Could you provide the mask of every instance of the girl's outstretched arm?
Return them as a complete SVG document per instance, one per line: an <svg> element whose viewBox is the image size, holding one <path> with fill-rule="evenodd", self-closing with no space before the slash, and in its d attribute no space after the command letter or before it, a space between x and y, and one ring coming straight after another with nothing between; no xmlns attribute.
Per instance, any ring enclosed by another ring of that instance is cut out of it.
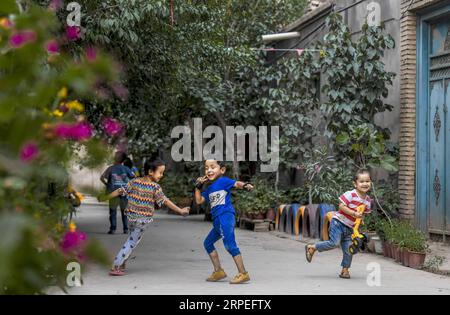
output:
<svg viewBox="0 0 450 315"><path fill-rule="evenodd" d="M106 201L119 196L123 194L123 189L121 188L118 189L109 194L103 194L98 196L97 199L98 201L103 202L101 201Z"/></svg>
<svg viewBox="0 0 450 315"><path fill-rule="evenodd" d="M171 201L168 199L166 199L164 203L168 208L180 214L181 215L185 216L189 214L190 208L188 207L180 208Z"/></svg>

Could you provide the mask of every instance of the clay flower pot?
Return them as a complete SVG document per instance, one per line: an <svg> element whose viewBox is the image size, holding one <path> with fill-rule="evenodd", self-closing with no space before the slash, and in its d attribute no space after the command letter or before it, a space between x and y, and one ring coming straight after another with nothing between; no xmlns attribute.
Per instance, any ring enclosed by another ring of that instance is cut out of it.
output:
<svg viewBox="0 0 450 315"><path fill-rule="evenodd" d="M385 245L386 246L387 256L389 258L393 258L392 251L392 245L388 240Z"/></svg>
<svg viewBox="0 0 450 315"><path fill-rule="evenodd" d="M388 246L386 241L382 241L382 253L384 257L388 257Z"/></svg>
<svg viewBox="0 0 450 315"><path fill-rule="evenodd" d="M274 221L276 216L275 210L273 209L269 209L266 214L266 219L272 221Z"/></svg>
<svg viewBox="0 0 450 315"><path fill-rule="evenodd" d="M406 248L402 248L401 250L402 260L402 264L407 267L409 267L409 253L407 249Z"/></svg>
<svg viewBox="0 0 450 315"><path fill-rule="evenodd" d="M261 212L260 212L256 215L255 215L254 219L260 220L264 220L265 218L265 214Z"/></svg>
<svg viewBox="0 0 450 315"><path fill-rule="evenodd" d="M403 263L402 262L401 247L399 245L395 245L394 250L395 261L399 263Z"/></svg>
<svg viewBox="0 0 450 315"><path fill-rule="evenodd" d="M425 261L426 253L414 252L408 250L409 257L408 261L409 265L409 267L416 269L420 269L422 268Z"/></svg>

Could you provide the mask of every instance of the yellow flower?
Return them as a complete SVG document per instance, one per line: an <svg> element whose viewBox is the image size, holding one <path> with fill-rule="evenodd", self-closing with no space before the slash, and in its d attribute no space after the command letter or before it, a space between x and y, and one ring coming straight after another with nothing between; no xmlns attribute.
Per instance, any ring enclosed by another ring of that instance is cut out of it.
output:
<svg viewBox="0 0 450 315"><path fill-rule="evenodd" d="M320 53L320 57L322 58L326 56L326 54L324 50L321 50Z"/></svg>
<svg viewBox="0 0 450 315"><path fill-rule="evenodd" d="M5 29L7 29L11 28L12 23L11 22L8 18L1 18L0 21L0 26Z"/></svg>
<svg viewBox="0 0 450 315"><path fill-rule="evenodd" d="M52 126L48 123L44 123L40 126L45 130L46 130L50 128Z"/></svg>
<svg viewBox="0 0 450 315"><path fill-rule="evenodd" d="M76 230L76 226L74 222L72 220L71 223L69 225L69 231L71 232L75 232Z"/></svg>
<svg viewBox="0 0 450 315"><path fill-rule="evenodd" d="M79 102L76 99L75 101L71 101L65 104L65 106L69 109L73 109L79 112L83 112L84 110L84 105Z"/></svg>
<svg viewBox="0 0 450 315"><path fill-rule="evenodd" d="M57 117L61 117L65 114L63 112L58 109L57 109L53 111L52 114L53 116Z"/></svg>
<svg viewBox="0 0 450 315"><path fill-rule="evenodd" d="M62 99L66 98L68 93L68 91L66 87L62 87L64 88L61 88L58 92L57 96Z"/></svg>
<svg viewBox="0 0 450 315"><path fill-rule="evenodd" d="M85 199L84 195L78 192L75 192L75 195L81 200L79 201L83 201Z"/></svg>

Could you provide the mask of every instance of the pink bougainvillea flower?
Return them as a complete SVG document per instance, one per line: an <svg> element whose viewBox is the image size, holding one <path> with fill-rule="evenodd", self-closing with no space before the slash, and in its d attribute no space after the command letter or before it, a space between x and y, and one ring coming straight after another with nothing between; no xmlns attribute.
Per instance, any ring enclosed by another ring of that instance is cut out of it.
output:
<svg viewBox="0 0 450 315"><path fill-rule="evenodd" d="M62 123L56 126L54 130L55 134L60 138L65 139L69 139L79 141L86 140L92 137L93 130L90 124L86 122L79 122L74 124L70 124Z"/></svg>
<svg viewBox="0 0 450 315"><path fill-rule="evenodd" d="M49 9L54 10L52 11L56 11L59 10L62 5L62 0L52 0L49 5Z"/></svg>
<svg viewBox="0 0 450 315"><path fill-rule="evenodd" d="M37 39L37 35L34 31L30 30L26 30L24 31L16 32L12 34L9 40L10 45L14 48L19 48L26 44L26 43L33 42Z"/></svg>
<svg viewBox="0 0 450 315"><path fill-rule="evenodd" d="M114 119L110 118L105 118L102 123L105 133L109 135L110 136L115 136L121 133L123 129L123 127L121 123Z"/></svg>
<svg viewBox="0 0 450 315"><path fill-rule="evenodd" d="M54 131L55 131L56 136L57 136L60 138L67 139L71 138L71 129L72 129L71 125L63 123L56 126Z"/></svg>
<svg viewBox="0 0 450 315"><path fill-rule="evenodd" d="M95 61L95 60L97 57L97 53L95 48L91 46L88 46L85 51L86 57L89 62Z"/></svg>
<svg viewBox="0 0 450 315"><path fill-rule="evenodd" d="M87 238L85 234L86 233L80 232L75 231L73 232L70 231L65 234L61 243L61 247L64 252L67 252L72 250L80 246Z"/></svg>
<svg viewBox="0 0 450 315"><path fill-rule="evenodd" d="M75 224L71 223L69 229L63 237L60 243L60 247L64 254L68 255L72 255L78 257L81 261L85 260L86 256L84 252L85 250L85 246L87 243L87 238L86 234L82 232L76 231L76 227Z"/></svg>
<svg viewBox="0 0 450 315"><path fill-rule="evenodd" d="M28 143L23 146L20 152L20 156L21 160L25 162L29 162L35 159L39 154L39 149L37 145L33 143Z"/></svg>
<svg viewBox="0 0 450 315"><path fill-rule="evenodd" d="M55 40L51 40L47 42L46 45L47 52L50 54L55 54L59 53L59 45L57 41Z"/></svg>
<svg viewBox="0 0 450 315"><path fill-rule="evenodd" d="M72 127L72 137L76 140L80 141L82 140L86 140L92 137L92 129L91 125L85 122L79 122Z"/></svg>
<svg viewBox="0 0 450 315"><path fill-rule="evenodd" d="M117 83L113 85L112 88L116 96L120 98L122 100L126 100L128 97L128 92L127 88L123 85L119 83Z"/></svg>
<svg viewBox="0 0 450 315"><path fill-rule="evenodd" d="M80 27L76 26L67 26L66 29L66 36L69 41L74 41L78 40L81 36L81 31Z"/></svg>

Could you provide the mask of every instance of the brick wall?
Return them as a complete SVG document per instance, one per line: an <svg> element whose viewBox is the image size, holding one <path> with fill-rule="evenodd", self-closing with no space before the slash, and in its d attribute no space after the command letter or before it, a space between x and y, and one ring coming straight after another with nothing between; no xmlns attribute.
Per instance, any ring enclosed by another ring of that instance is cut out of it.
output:
<svg viewBox="0 0 450 315"><path fill-rule="evenodd" d="M404 218L413 220L415 216L415 180L416 164L415 166L416 130L416 25L417 17L414 11L436 3L445 1L447 0L401 0L401 35L400 50L401 68L400 72L401 88L400 132L399 141L400 150L399 171L399 175L400 215Z"/></svg>

